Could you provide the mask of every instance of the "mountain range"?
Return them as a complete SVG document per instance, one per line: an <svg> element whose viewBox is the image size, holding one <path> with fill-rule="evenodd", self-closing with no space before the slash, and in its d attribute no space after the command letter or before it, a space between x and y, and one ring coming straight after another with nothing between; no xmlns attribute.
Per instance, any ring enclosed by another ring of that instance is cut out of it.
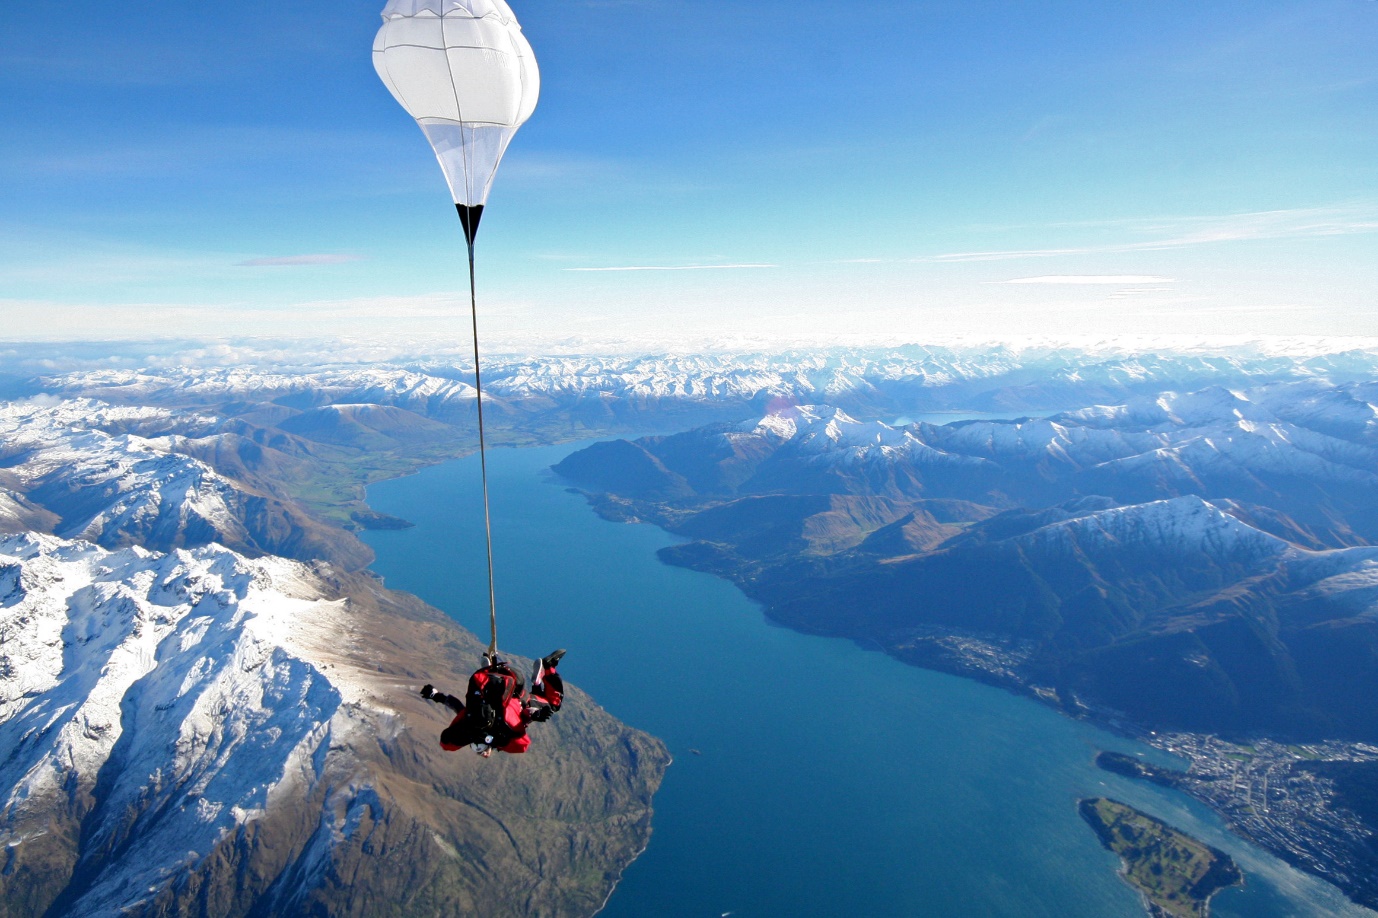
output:
<svg viewBox="0 0 1378 918"><path fill-rule="evenodd" d="M727 577L763 605L770 619L805 632L852 639L906 661L1004 686L1188 757L1189 771L1161 779L1214 807L1232 828L1291 863L1340 885L1356 902L1378 908L1373 871L1378 771L1378 566L1378 385L1292 378L1256 386L1159 391L1045 416L895 424L854 418L838 407L783 404L748 421L712 424L679 434L596 442L554 466L608 519L655 523L685 540L660 550L664 561Z"/></svg>
<svg viewBox="0 0 1378 918"><path fill-rule="evenodd" d="M764 352L522 358L492 356L484 363L485 409L497 427L523 427L526 433L565 430L564 435L646 425L648 419L659 427L695 418L741 416L744 406L764 411L774 403L828 404L858 415L893 418L923 412L1039 412L1095 404L1118 404L1137 395L1214 386L1249 388L1280 381L1364 381L1378 376L1378 357L1364 349L1275 352L1256 348L1131 351L1116 349L905 346ZM303 410L330 404L371 404L392 406L439 421L472 423L475 403L472 369L431 358L408 365L298 367L276 371L242 367L94 369L30 378L26 391L88 397L111 403L187 407L222 406L236 416L252 405L272 406L272 412Z"/></svg>
<svg viewBox="0 0 1378 918"><path fill-rule="evenodd" d="M597 494L604 514L653 520L693 541L663 551L668 560L729 575L779 620L802 629L875 641L903 658L963 670L974 665L938 634L986 642L1005 656L998 679L1036 688L1070 708L1110 708L1153 728L1378 740L1374 659L1378 659L1378 549L1370 547L1378 501L1378 419L1372 384L1332 385L1305 380L1241 390L1170 392L1040 418L895 426L854 420L839 408L794 407L744 423L712 425L682 434L599 443L569 457L555 470Z"/></svg>

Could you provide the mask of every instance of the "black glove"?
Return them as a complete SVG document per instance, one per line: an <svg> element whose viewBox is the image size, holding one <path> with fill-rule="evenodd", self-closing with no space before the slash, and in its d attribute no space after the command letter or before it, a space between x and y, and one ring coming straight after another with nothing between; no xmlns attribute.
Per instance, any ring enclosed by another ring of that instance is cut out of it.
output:
<svg viewBox="0 0 1378 918"><path fill-rule="evenodd" d="M432 684L425 684L420 691L420 694L424 699L431 700L434 694L434 689Z"/></svg>
<svg viewBox="0 0 1378 918"><path fill-rule="evenodd" d="M538 706L532 706L528 708L528 714L531 720L535 722L544 722L549 720L553 712L549 706L543 705Z"/></svg>

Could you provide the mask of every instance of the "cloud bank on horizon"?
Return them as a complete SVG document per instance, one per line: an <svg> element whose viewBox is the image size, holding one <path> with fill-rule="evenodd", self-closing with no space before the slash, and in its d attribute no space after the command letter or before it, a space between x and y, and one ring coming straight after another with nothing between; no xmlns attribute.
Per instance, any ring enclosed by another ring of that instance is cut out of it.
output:
<svg viewBox="0 0 1378 918"><path fill-rule="evenodd" d="M1287 0L1264 8L1241 2L1108 7L1085 0L980 6L857 0L845 34L816 28L823 3L764 0L726 22L707 19L687 0L652 3L514 3L543 67L543 98L500 171L478 246L484 340L537 349L571 340L911 341L971 337L1154 335L1378 336L1378 9L1363 0ZM374 76L368 54L380 2L307 0L277 9L204 8L154 0L139 11L102 0L65 27L62 47L0 51L0 89L10 101L0 154L0 303L8 338L38 340L350 335L394 342L455 334L466 297L461 235L430 149ZM41 36L49 12L30 4L10 12L16 31Z"/></svg>

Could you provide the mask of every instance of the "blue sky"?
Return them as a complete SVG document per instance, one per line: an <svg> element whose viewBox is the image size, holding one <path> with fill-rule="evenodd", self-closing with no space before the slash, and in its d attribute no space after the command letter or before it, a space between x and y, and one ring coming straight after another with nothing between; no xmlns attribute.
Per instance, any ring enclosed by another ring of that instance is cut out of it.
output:
<svg viewBox="0 0 1378 918"><path fill-rule="evenodd" d="M482 326L495 347L538 348L549 341L836 341L1136 335L1378 335L1378 3L1368 0L1119 4L1084 2L753 2L713 5L672 0L512 0L543 69L541 105L516 138L497 180L479 241ZM153 3L22 4L6 13L10 34L0 64L0 301L10 338L303 335L421 338L450 334L465 293L458 222L424 138L374 75L368 54L381 2Z"/></svg>

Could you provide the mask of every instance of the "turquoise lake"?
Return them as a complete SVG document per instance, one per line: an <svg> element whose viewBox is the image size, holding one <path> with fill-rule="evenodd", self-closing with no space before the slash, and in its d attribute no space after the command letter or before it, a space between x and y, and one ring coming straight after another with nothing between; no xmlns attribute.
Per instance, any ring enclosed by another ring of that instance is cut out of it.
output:
<svg viewBox="0 0 1378 918"><path fill-rule="evenodd" d="M1337 891L1226 832L1215 814L1181 794L1103 773L1091 761L1099 748L1162 755L996 688L907 666L847 641L804 636L769 624L760 608L726 581L659 563L655 552L676 539L654 527L605 522L547 468L583 444L554 447L494 451L489 458L501 647L529 657L568 647L561 671L619 718L664 740L676 758L655 801L654 834L647 851L627 872L601 915L772 918L779 916L1142 916L1139 898L1115 875L1119 860L1103 849L1075 811L1078 797L1108 795L1135 805L1232 854L1248 882L1214 899L1217 916L1372 916ZM414 529L366 534L388 586L414 593L487 638L487 601L478 459L475 455L369 488L373 508L415 522Z"/></svg>

